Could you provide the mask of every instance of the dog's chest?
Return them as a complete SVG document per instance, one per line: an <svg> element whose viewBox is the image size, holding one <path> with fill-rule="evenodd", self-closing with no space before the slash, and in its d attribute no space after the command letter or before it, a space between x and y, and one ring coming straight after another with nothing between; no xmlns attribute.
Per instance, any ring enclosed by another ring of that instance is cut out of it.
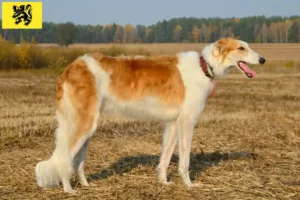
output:
<svg viewBox="0 0 300 200"><path fill-rule="evenodd" d="M185 115L189 115L192 118L197 118L199 114L200 114L204 107L207 99L213 88L212 82L201 72L198 70L189 69L191 70L181 70L182 78L184 84L186 89L185 96L185 100L183 104L182 111Z"/></svg>
<svg viewBox="0 0 300 200"><path fill-rule="evenodd" d="M147 98L142 101L123 102L111 97L110 97L103 99L101 110L102 113L106 113L114 115L123 116L129 117L142 120L159 120L166 121L175 120L179 115L180 111L180 107L178 106L170 106L162 105L159 101L154 98Z"/></svg>

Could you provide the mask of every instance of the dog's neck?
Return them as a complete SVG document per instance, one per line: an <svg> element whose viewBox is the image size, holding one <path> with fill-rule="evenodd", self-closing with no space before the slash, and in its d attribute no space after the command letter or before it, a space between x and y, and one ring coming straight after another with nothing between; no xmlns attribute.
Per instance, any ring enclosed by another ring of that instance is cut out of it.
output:
<svg viewBox="0 0 300 200"><path fill-rule="evenodd" d="M217 57L213 56L213 53L214 43L211 43L203 48L201 55L210 69L208 70L211 70L210 75L215 75L214 76L214 78L221 77L227 74L227 69L226 71L223 65L222 67L222 61L220 61ZM213 74L212 73L213 71Z"/></svg>
<svg viewBox="0 0 300 200"><path fill-rule="evenodd" d="M209 66L205 60L203 56L200 56L200 65L203 71L208 78L213 79L214 79L215 76L213 71L212 67Z"/></svg>

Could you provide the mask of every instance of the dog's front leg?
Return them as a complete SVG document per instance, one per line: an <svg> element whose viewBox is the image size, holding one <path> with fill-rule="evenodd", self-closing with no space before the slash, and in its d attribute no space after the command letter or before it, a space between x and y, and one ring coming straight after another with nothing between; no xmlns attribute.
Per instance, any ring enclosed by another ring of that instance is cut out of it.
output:
<svg viewBox="0 0 300 200"><path fill-rule="evenodd" d="M157 168L158 176L159 181L164 184L170 184L173 182L168 182L167 179L167 169L169 165L171 158L173 152L176 144L177 139L176 136L176 121L172 122L169 122L165 124L165 129L163 137L162 153L160 158L160 162Z"/></svg>
<svg viewBox="0 0 300 200"><path fill-rule="evenodd" d="M195 120L190 117L186 116L184 117L180 117L178 120L178 131L179 151L179 166L178 171L185 185L191 187L200 186L197 184L192 184L190 178L188 170L189 169L190 157L191 146L194 128Z"/></svg>

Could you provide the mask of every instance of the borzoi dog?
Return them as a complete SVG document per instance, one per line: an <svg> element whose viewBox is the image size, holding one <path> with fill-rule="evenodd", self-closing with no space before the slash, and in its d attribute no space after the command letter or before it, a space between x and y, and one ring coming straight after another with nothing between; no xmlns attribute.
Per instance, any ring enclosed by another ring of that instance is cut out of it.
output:
<svg viewBox="0 0 300 200"><path fill-rule="evenodd" d="M84 174L84 167L88 143L96 128L100 114L107 113L131 117L142 120L158 120L164 122L165 126L163 137L161 158L157 169L159 181L164 184L170 184L167 180L167 169L177 141L179 146L179 162L178 171L185 185L192 187L198 185L191 182L188 171L189 167L191 145L194 127L209 95L214 88L214 78L224 76L232 66L236 66L245 76L251 78L256 76L255 72L249 68L246 63L255 64L265 64L265 59L250 48L246 42L231 38L223 38L205 46L201 54L193 51L181 52L173 56L133 57L122 56L118 57L112 57L96 54L87 54L78 58L64 69L57 82L56 91L56 100L57 106L56 115L58 122L58 126L56 130L56 147L51 157L47 160L39 162L35 168L37 183L39 187L54 187L62 183L65 192L75 192L70 185L70 179L74 169L83 187L89 185Z"/></svg>

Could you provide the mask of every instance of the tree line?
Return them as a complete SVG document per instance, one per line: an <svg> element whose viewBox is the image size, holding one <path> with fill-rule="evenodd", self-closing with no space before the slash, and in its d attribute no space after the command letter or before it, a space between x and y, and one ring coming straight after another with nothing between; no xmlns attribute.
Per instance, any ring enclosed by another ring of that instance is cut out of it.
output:
<svg viewBox="0 0 300 200"><path fill-rule="evenodd" d="M236 37L251 43L300 43L300 16L292 16L288 17L276 16L269 17L261 16L252 16L240 18L206 18L182 17L159 21L155 24L149 26L141 25L132 26L130 23L123 26L115 23L104 25L76 25L71 22L57 24L52 22L43 22L43 29L39 30L10 30L0 29L0 33L5 40L10 40L19 43L21 38L29 41L33 38L39 43L57 43L63 45L68 45L74 43L184 43L203 43L212 42L221 37ZM2 24L0 19L0 25Z"/></svg>

